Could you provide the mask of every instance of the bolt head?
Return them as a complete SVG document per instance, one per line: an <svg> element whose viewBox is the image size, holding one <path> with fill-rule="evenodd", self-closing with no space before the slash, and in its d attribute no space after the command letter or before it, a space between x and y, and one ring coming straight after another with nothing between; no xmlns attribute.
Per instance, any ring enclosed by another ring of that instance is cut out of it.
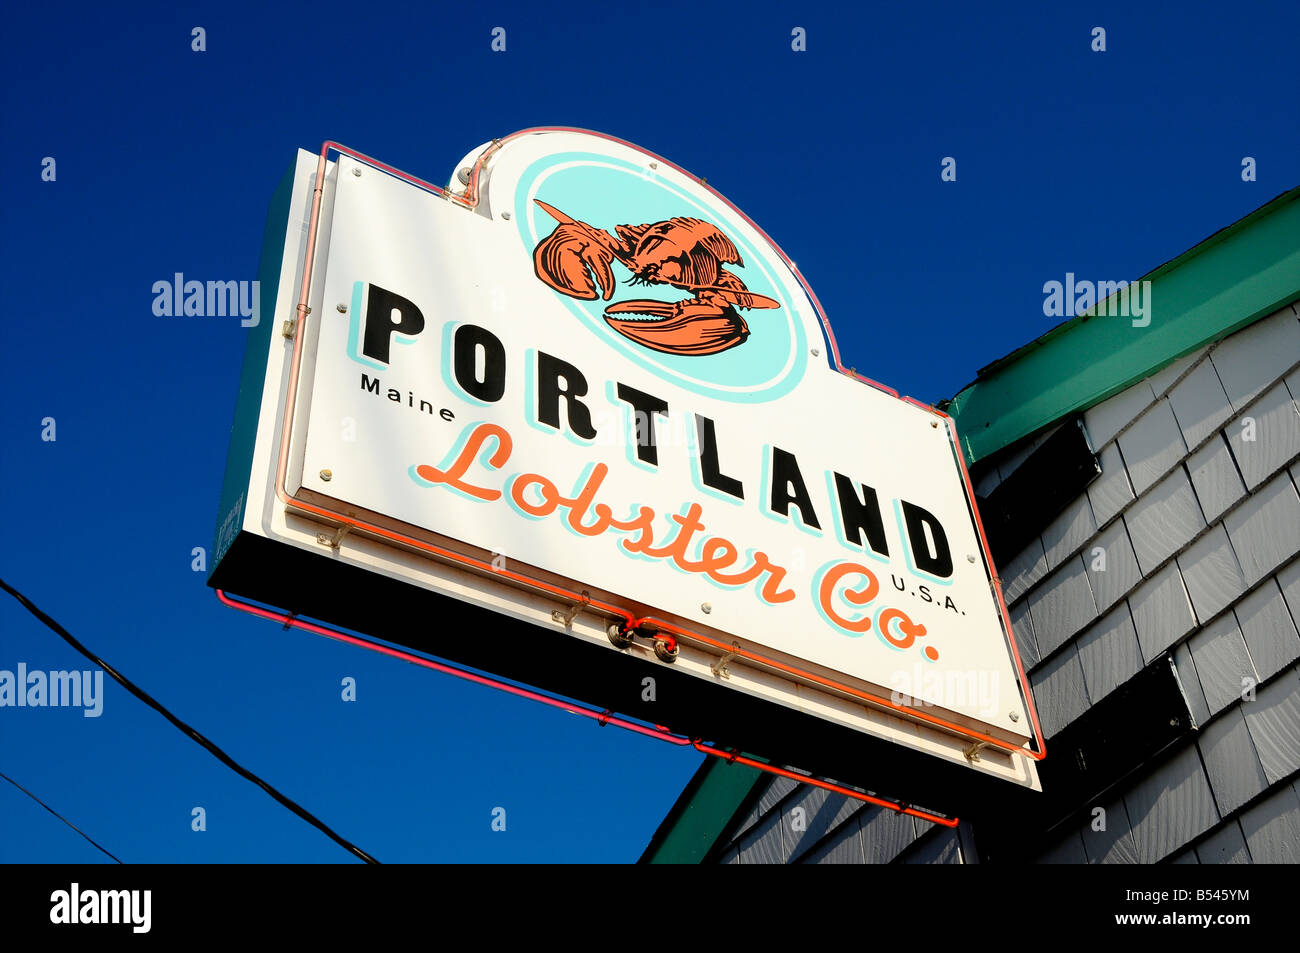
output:
<svg viewBox="0 0 1300 953"><path fill-rule="evenodd" d="M511 219L511 213L508 211L502 211L502 218L507 221Z"/></svg>
<svg viewBox="0 0 1300 953"><path fill-rule="evenodd" d="M351 173L356 177L360 177L362 173L360 168L354 167Z"/></svg>
<svg viewBox="0 0 1300 953"><path fill-rule="evenodd" d="M1012 722L1019 722L1019 714L1013 711L1009 713L1009 717Z"/></svg>
<svg viewBox="0 0 1300 953"><path fill-rule="evenodd" d="M811 351L812 356L815 357L819 356L819 349L815 348L814 347Z"/></svg>
<svg viewBox="0 0 1300 953"><path fill-rule="evenodd" d="M332 478L332 471L329 469L322 469L319 474L320 478L324 481L329 482Z"/></svg>
<svg viewBox="0 0 1300 953"><path fill-rule="evenodd" d="M701 604L701 610L706 614L711 613L712 609L711 604L707 602Z"/></svg>
<svg viewBox="0 0 1300 953"><path fill-rule="evenodd" d="M348 309L347 305L342 303L336 304L336 310L340 313L347 313Z"/></svg>

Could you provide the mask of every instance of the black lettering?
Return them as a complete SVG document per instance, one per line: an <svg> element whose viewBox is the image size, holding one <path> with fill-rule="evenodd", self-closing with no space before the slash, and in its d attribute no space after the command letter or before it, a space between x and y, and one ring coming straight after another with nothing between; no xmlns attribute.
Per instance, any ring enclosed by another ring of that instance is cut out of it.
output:
<svg viewBox="0 0 1300 953"><path fill-rule="evenodd" d="M865 531L868 544L871 550L883 556L888 556L888 549L882 517L875 489L861 483L862 494L860 498L852 480L839 473L835 473L834 477L840 513L845 536L853 544L862 545L861 531Z"/></svg>
<svg viewBox="0 0 1300 953"><path fill-rule="evenodd" d="M738 499L744 499L742 482L721 472L714 420L695 413L696 426L699 443L699 457L702 481L705 485L725 493Z"/></svg>
<svg viewBox="0 0 1300 953"><path fill-rule="evenodd" d="M658 465L655 423L655 415L668 416L668 405L666 401L619 382L616 388L618 397L633 407L633 426L637 449L637 456L640 461L656 466Z"/></svg>
<svg viewBox="0 0 1300 953"><path fill-rule="evenodd" d="M590 410L578 399L588 393L588 384L578 369L560 359L539 351L537 355L537 417L539 422L560 430L560 397L565 399L569 429L578 436L588 440L595 439L596 431L592 424Z"/></svg>
<svg viewBox="0 0 1300 953"><path fill-rule="evenodd" d="M414 303L401 296L372 284L369 289L363 338L363 354L388 365L390 356L391 334L398 333L414 336L423 330L425 323L422 313Z"/></svg>
<svg viewBox="0 0 1300 953"><path fill-rule="evenodd" d="M900 502L916 568L940 578L946 578L952 575L953 565L949 545L944 531L937 518L923 508L905 501ZM933 540L933 552L927 539L926 527Z"/></svg>
<svg viewBox="0 0 1300 953"><path fill-rule="evenodd" d="M379 393L380 382L378 378L371 380L367 374L362 373L361 385L363 389L375 394Z"/></svg>
<svg viewBox="0 0 1300 953"><path fill-rule="evenodd" d="M795 457L788 452L773 446L771 461L771 493L770 508L774 512L789 518L789 506L793 502L799 509L804 525L820 530L820 524L813 508L809 494Z"/></svg>
<svg viewBox="0 0 1300 953"><path fill-rule="evenodd" d="M489 403L501 400L506 384L506 355L504 346L495 335L483 328L465 323L456 329L453 339L453 370L456 381L465 392L476 399ZM483 356L483 372L481 380L478 374L478 362L480 351Z"/></svg>

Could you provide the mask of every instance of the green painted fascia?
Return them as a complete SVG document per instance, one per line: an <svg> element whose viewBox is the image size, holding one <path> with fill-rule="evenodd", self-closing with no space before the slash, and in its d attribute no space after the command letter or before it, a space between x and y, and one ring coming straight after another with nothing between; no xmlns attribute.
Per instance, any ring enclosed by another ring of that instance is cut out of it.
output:
<svg viewBox="0 0 1300 953"><path fill-rule="evenodd" d="M704 761L661 824L640 858L640 863L672 864L702 863L712 849L729 822L751 794L763 775L762 771L707 755Z"/></svg>
<svg viewBox="0 0 1300 953"><path fill-rule="evenodd" d="M1102 303L1086 314L1070 320L982 371L977 380L959 393L945 410L954 418L968 463L975 462L1072 413L1087 409L1200 347L1207 345L1300 298L1300 187L1296 187L1140 279L1150 281L1150 325L1135 328L1130 317L1096 315Z"/></svg>
<svg viewBox="0 0 1300 953"><path fill-rule="evenodd" d="M210 568L213 575L236 533L222 530L242 525L245 494L248 490L258 422L262 403L267 361L286 239L289 213L297 164L296 159L282 178L269 203L258 270L259 294L258 324L248 331L220 501Z"/></svg>

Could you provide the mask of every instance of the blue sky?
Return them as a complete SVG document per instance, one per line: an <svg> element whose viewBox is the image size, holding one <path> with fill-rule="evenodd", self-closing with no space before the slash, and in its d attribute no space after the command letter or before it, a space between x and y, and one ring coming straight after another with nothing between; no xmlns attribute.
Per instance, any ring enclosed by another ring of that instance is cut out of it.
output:
<svg viewBox="0 0 1300 953"><path fill-rule="evenodd" d="M633 861L699 762L697 755L224 609L190 566L192 547L210 547L246 330L235 319L154 317L151 286L179 271L202 280L254 279L269 196L297 150L335 139L421 177L443 183L468 148L525 126L572 124L635 142L708 179L790 253L826 307L846 365L928 403L955 394L981 367L1047 330L1042 284L1054 278L1134 279L1300 182L1296 4L887 5L655 3L652 16L620 4L344 5L326 1L291 11L230 3L141 5L132 14L100 5L18 5L7 16L0 61L6 319L0 324L6 370L0 378L0 490L6 499L0 574L175 712L382 861ZM0 767L128 862L348 861L348 855L110 683L99 719L72 709L0 709ZM0 861L97 861L103 856L17 791L0 783ZM85 668L72 651L7 597L0 598L0 670ZM339 678L357 678L358 702L339 702ZM1090 51L1092 27L1107 29L1107 52ZM940 182L942 157L957 159L957 181ZM1241 181L1244 156L1257 159L1258 181ZM807 30L807 52L791 51L792 28ZM207 831L191 831L192 807L205 807ZM507 51L491 52L491 30L505 27ZM207 51L191 51L192 27L206 29ZM489 829L496 806L507 808L507 831ZM56 181L41 181L42 158L56 159ZM44 417L56 419L56 441L40 439Z"/></svg>

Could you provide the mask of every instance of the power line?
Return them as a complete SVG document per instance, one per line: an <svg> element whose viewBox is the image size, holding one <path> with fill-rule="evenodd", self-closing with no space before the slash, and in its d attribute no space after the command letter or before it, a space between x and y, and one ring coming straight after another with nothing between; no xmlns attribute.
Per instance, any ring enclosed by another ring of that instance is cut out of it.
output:
<svg viewBox="0 0 1300 953"><path fill-rule="evenodd" d="M0 586L41 622L57 634L73 648L107 673L133 695L160 714L187 736L206 749L225 765L263 790L278 802L322 832L347 850L368 863L377 864L378 860L337 833L317 817L237 762L216 745L195 729L179 719L164 706L83 645L62 626L0 577Z"/></svg>
<svg viewBox="0 0 1300 953"><path fill-rule="evenodd" d="M8 782L22 792L83 837L88 842L118 864L124 864L121 860L93 839L69 820L61 815L38 797L0 770L0 778Z"/></svg>

